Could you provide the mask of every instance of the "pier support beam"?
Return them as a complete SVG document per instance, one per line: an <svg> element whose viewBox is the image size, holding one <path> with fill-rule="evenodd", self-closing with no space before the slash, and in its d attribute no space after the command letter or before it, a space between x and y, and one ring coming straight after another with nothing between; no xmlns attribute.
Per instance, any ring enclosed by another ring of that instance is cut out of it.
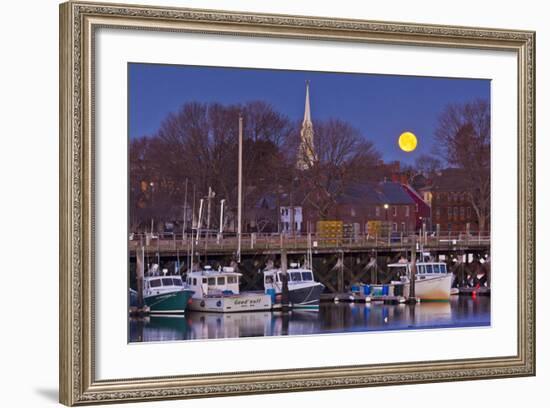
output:
<svg viewBox="0 0 550 408"><path fill-rule="evenodd" d="M344 292L344 253L345 252L341 251L338 258L338 266L337 271L338 275L337 280L337 288L340 293Z"/></svg>

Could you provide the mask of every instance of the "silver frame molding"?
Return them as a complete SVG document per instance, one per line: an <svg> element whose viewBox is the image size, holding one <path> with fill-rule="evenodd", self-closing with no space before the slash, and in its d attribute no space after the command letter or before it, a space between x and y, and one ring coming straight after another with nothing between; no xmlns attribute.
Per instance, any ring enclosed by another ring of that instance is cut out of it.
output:
<svg viewBox="0 0 550 408"><path fill-rule="evenodd" d="M258 14L236 12L77 2L60 4L60 312L60 403L71 405L281 392L510 377L535 376L535 32L525 31L295 16ZM95 380L94 319L94 121L93 50L95 29L107 26L113 28L225 34L229 35L311 39L350 42L370 42L398 45L417 45L511 51L516 53L518 66L518 235L518 347L516 355L485 358L375 365L366 365L219 374L104 380Z"/></svg>

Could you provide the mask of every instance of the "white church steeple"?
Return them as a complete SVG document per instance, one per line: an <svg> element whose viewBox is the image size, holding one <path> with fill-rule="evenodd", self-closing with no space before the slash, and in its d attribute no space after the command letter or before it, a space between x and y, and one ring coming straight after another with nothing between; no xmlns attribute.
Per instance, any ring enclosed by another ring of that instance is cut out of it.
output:
<svg viewBox="0 0 550 408"><path fill-rule="evenodd" d="M297 164L297 168L301 170L308 170L313 164L315 162L314 137L313 125L311 119L311 114L309 90L309 81L306 81L306 89L305 102L304 117L300 134L300 143L298 151Z"/></svg>

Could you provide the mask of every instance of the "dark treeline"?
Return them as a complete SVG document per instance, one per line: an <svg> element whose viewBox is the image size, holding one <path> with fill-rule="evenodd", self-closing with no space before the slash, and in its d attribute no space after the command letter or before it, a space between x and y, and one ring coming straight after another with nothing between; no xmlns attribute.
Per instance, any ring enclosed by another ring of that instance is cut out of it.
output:
<svg viewBox="0 0 550 408"><path fill-rule="evenodd" d="M326 219L348 186L356 182L379 181L392 175L390 166L386 166L371 141L357 129L342 120L332 119L314 122L314 146L304 151L314 151L312 157L298 157L302 123L293 121L262 100L241 104L228 105L191 102L182 105L178 111L167 115L156 134L130 140L130 230L151 230L151 219L156 221L155 231L161 230L161 222L182 222L185 212L188 231L198 214L198 203L208 195L209 187L216 194L211 199L211 228L219 227L219 202L224 199L226 211L223 221L227 231L234 230L237 204L238 136L239 113L243 118L243 231L263 231L257 208L260 199L269 196L273 207L277 208L282 205L299 205L316 219ZM436 126L434 155L420 155L413 166L401 166L401 173L427 175L428 179L441 169L448 166L461 169L469 185L466 192L481 229L487 226L490 214L490 104L484 100L476 100L463 104L449 105L443 109ZM307 169L299 168L299 160L310 163Z"/></svg>
<svg viewBox="0 0 550 408"><path fill-rule="evenodd" d="M206 197L210 186L214 192L213 207L217 209L220 200L225 198L228 217L224 222L230 223L237 206L238 136L238 114L243 116L243 204L245 219L260 198L268 194L276 196L283 195L291 189L300 191L301 205L310 206L323 218L347 185L354 181L380 178L375 170L381 162L380 155L369 141L348 123L335 119L314 122L316 158L310 169L304 171L296 169L301 123L292 121L265 102L255 101L244 104L226 105L215 103L206 104L194 102L186 103L176 113L171 113L165 118L156 134L130 140L130 190L131 230L149 228L150 219L166 221L182 220L187 189L188 217L190 221L195 196L195 217L197 216L199 199ZM219 225L219 215L213 210L211 225Z"/></svg>

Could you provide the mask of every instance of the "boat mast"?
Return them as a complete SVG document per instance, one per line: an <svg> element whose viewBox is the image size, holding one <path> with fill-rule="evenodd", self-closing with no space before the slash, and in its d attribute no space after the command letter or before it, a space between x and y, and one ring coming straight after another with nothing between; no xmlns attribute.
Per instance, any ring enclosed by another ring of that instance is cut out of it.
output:
<svg viewBox="0 0 550 408"><path fill-rule="evenodd" d="M224 220L224 209L225 199L221 199L220 202L220 212L219 231L217 243L219 244L223 236Z"/></svg>
<svg viewBox="0 0 550 408"><path fill-rule="evenodd" d="M239 114L239 124L238 147L238 200L237 241L237 261L240 265L241 259L241 244L242 222L242 155L243 133L243 119L241 114Z"/></svg>
<svg viewBox="0 0 550 408"><path fill-rule="evenodd" d="M199 211L196 229L196 240L195 245L198 246L199 244L200 231L202 223L202 217L203 209L204 199L200 199L199 204ZM200 253L199 255L199 261L200 259Z"/></svg>

